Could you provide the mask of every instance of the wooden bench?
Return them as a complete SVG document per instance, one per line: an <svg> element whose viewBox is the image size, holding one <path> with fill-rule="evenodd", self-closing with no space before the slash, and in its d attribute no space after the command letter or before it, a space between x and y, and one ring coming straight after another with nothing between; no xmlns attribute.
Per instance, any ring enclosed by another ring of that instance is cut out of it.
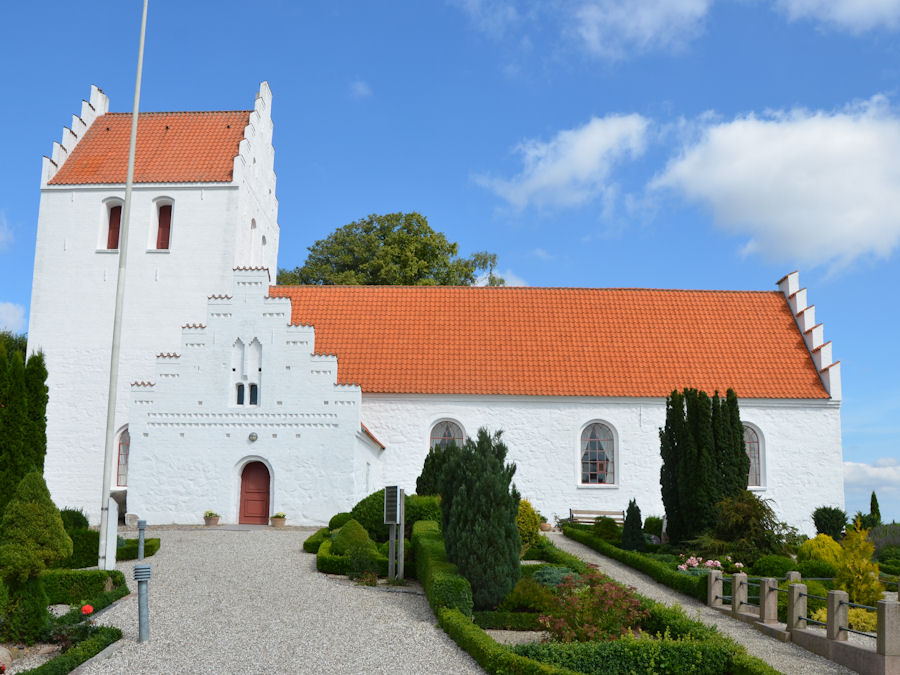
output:
<svg viewBox="0 0 900 675"><path fill-rule="evenodd" d="M606 517L613 519L620 526L624 526L624 511L612 511L594 510L570 509L570 520L575 523L589 524L593 524L597 518Z"/></svg>

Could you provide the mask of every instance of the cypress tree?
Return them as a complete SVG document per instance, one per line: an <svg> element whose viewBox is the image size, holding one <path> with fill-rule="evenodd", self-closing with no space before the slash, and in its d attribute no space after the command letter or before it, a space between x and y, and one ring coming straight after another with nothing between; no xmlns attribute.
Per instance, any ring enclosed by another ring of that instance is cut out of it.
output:
<svg viewBox="0 0 900 675"><path fill-rule="evenodd" d="M872 524L873 522L872 528L881 524L881 517L880 510L878 502L875 491L873 490L871 495L870 504L870 517Z"/></svg>
<svg viewBox="0 0 900 675"><path fill-rule="evenodd" d="M750 464L750 460L747 454L743 438L744 430L740 417L740 413L737 395L733 389L727 389L724 415L727 419L727 423L731 436L731 442L728 448L730 455L727 465L732 468L726 480L726 496L732 497L737 496L747 489Z"/></svg>
<svg viewBox="0 0 900 675"><path fill-rule="evenodd" d="M715 519L714 507L719 497L720 482L717 477L717 468L713 453L713 436L710 399L704 392L691 389L685 391L686 434L685 439L687 461L682 471L684 482L680 485L681 499L684 511L686 538L692 538L713 524Z"/></svg>
<svg viewBox="0 0 900 675"><path fill-rule="evenodd" d="M458 455L451 459L442 475L442 495L452 482L458 485L447 511L442 498L442 516L446 516L444 536L448 557L471 584L474 606L481 609L494 608L517 583L520 573L519 557L521 544L516 522L519 500L519 494L511 482L516 469L515 464L505 464L507 449L501 440L501 431L491 435L482 427L474 441L469 438Z"/></svg>
<svg viewBox="0 0 900 675"><path fill-rule="evenodd" d="M646 551L646 543L643 535L641 513L635 499L631 499L627 508L622 536L622 548L627 550Z"/></svg>
<svg viewBox="0 0 900 675"><path fill-rule="evenodd" d="M18 484L31 467L31 462L27 451L28 415L25 380L25 370L22 354L16 351L8 360L5 377L6 385L0 412L0 456L5 460L0 468L0 514L6 508Z"/></svg>
<svg viewBox="0 0 900 675"><path fill-rule="evenodd" d="M28 417L27 445L26 452L30 459L26 471L34 470L43 473L44 463L46 452L46 409L48 401L47 372L43 353L39 352L28 358L25 368L25 391L27 399Z"/></svg>
<svg viewBox="0 0 900 675"><path fill-rule="evenodd" d="M666 416L665 427L659 430L662 465L660 475L661 494L666 516L666 534L673 543L681 542L682 536L682 525L678 486L679 446L684 420L684 399L682 394L675 389L666 400Z"/></svg>

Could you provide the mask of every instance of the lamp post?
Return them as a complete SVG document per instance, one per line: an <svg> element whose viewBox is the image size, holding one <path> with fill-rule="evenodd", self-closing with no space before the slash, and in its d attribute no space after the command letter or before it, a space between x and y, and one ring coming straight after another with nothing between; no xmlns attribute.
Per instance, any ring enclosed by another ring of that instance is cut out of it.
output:
<svg viewBox="0 0 900 675"><path fill-rule="evenodd" d="M115 560L107 560L107 532L109 525L109 506L114 457L115 427L115 418L121 333L121 321L124 297L129 223L133 179L142 68L148 6L148 0L143 0L143 8L134 99L124 204L119 239L118 273L117 277L108 394L101 510L101 517L98 558L98 568L103 569L114 569Z"/></svg>

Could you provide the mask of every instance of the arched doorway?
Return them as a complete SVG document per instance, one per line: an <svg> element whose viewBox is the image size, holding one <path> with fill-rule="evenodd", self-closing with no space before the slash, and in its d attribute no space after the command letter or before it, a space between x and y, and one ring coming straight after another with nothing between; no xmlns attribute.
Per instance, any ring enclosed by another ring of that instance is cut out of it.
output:
<svg viewBox="0 0 900 675"><path fill-rule="evenodd" d="M270 476L267 467L261 462L255 461L247 464L242 471L239 518L239 524L267 524L269 519Z"/></svg>

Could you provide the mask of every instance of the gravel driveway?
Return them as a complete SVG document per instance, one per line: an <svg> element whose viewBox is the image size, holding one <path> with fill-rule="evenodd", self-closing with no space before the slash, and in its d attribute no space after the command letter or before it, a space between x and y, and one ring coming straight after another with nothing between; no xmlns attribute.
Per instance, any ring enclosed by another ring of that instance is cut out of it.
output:
<svg viewBox="0 0 900 675"><path fill-rule="evenodd" d="M342 583L315 572L315 556L302 551L301 542L315 530L304 528L269 529L177 528L149 529L147 535L163 539L160 551L145 561L151 563L153 577L149 584L150 642L137 643L137 601L135 592L98 617L97 622L121 627L125 636L111 651L79 668L78 673L434 673L483 673L475 661L438 628L433 614L423 595L388 592ZM132 572L134 560L117 565L125 574L131 589L136 590Z"/></svg>
<svg viewBox="0 0 900 675"><path fill-rule="evenodd" d="M597 564L600 570L619 582L635 587L642 595L668 605L679 604L684 608L688 616L717 627L719 631L745 646L749 653L762 659L781 672L796 675L804 674L817 675L854 673L854 671L816 655L792 643L783 643L767 636L750 625L709 608L698 601L675 591L653 580L644 574L598 553L592 549L564 536L560 533L546 533L556 546L588 562Z"/></svg>

